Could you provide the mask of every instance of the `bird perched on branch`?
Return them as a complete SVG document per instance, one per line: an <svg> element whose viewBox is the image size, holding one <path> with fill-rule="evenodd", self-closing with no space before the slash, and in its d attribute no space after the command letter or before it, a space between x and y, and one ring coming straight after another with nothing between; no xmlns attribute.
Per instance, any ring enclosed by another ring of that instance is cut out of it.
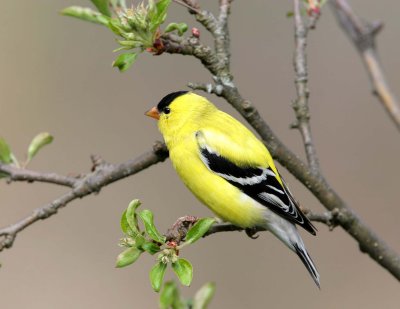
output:
<svg viewBox="0 0 400 309"><path fill-rule="evenodd" d="M247 128L234 118L220 110L205 98L194 93L185 91L169 93L154 107L145 114L158 120L159 129L163 136L169 150L170 158L176 171L184 183L196 197L222 219L245 229L263 227L270 231L288 247L297 254L306 267L319 288L319 274L311 258L308 253L297 229L296 223L315 236L316 230L307 217L303 214L277 169L270 154L265 145L250 132Z"/></svg>

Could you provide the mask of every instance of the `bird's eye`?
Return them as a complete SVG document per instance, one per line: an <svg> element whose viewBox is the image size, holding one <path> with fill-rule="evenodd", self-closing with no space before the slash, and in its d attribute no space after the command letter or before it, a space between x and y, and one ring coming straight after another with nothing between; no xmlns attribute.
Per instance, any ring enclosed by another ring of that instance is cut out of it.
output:
<svg viewBox="0 0 400 309"><path fill-rule="evenodd" d="M163 110L164 115L165 114L169 114L171 110L170 109L169 107L165 107Z"/></svg>

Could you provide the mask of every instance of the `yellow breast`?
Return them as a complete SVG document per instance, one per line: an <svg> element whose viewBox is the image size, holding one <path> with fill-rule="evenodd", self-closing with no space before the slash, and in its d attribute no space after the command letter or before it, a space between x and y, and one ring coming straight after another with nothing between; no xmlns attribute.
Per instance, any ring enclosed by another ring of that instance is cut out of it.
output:
<svg viewBox="0 0 400 309"><path fill-rule="evenodd" d="M264 218L263 213L266 208L262 206L225 180L208 169L201 160L196 140L194 135L188 136L184 142L180 141L169 146L170 148L170 158L176 171L184 183L196 197L219 217L225 221L228 221L236 225L245 228L263 224Z"/></svg>

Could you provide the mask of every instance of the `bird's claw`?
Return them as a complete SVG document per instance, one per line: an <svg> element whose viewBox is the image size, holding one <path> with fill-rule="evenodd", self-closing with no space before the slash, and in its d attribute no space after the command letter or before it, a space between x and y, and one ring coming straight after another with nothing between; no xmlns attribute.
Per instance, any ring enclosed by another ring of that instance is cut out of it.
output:
<svg viewBox="0 0 400 309"><path fill-rule="evenodd" d="M254 228L246 228L245 231L247 236L252 239L256 239L260 236L255 234L257 234L257 230Z"/></svg>

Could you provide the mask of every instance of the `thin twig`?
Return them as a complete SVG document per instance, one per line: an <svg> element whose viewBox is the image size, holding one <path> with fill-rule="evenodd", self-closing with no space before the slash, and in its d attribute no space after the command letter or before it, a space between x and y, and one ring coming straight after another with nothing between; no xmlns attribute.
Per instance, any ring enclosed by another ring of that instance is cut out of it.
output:
<svg viewBox="0 0 400 309"><path fill-rule="evenodd" d="M191 11L197 14L201 14L201 11L199 10L195 6L188 4L188 2L187 1L173 0L173 2L174 2L185 7Z"/></svg>
<svg viewBox="0 0 400 309"><path fill-rule="evenodd" d="M6 174L9 182L15 181L38 182L50 183L69 187L73 187L78 180L75 178L57 174L55 173L48 173L38 172L21 168L11 165L7 165L3 163L0 163L0 172Z"/></svg>
<svg viewBox="0 0 400 309"><path fill-rule="evenodd" d="M312 13L308 20L308 23L307 28L310 29L315 29L316 27L316 25L320 17L320 12L316 13Z"/></svg>
<svg viewBox="0 0 400 309"><path fill-rule="evenodd" d="M295 72L295 81L297 96L292 105L297 119L296 124L292 126L298 128L301 133L308 163L310 167L311 172L317 174L319 171L319 166L318 159L312 138L310 123L310 115L308 101L309 96L308 83L307 58L306 55L307 36L308 30L305 26L301 15L300 0L294 0L294 15L295 37L295 52L293 60Z"/></svg>
<svg viewBox="0 0 400 309"><path fill-rule="evenodd" d="M136 158L120 164L109 164L104 162L98 163L95 167L94 171L77 180L73 189L48 204L33 211L32 214L13 224L7 227L0 229L0 251L6 248L10 248L13 244L18 233L39 220L46 219L57 213L59 209L65 206L74 200L100 191L102 187L110 184L116 181L137 173L159 162L163 161L169 156L164 143L157 142L154 146L152 150L146 152Z"/></svg>
<svg viewBox="0 0 400 309"><path fill-rule="evenodd" d="M320 0L308 0L308 7L309 5L308 12L307 12L309 17L308 20L307 28L310 29L315 29L318 21L321 14L321 6Z"/></svg>
<svg viewBox="0 0 400 309"><path fill-rule="evenodd" d="M400 104L394 93L391 90L387 81L375 47L375 37L382 28L382 23L378 22L370 23L365 23L355 14L346 0L334 0L329 2L338 22L343 30L351 40L357 49L359 53L370 78L373 93L377 96L398 129L400 130Z"/></svg>

